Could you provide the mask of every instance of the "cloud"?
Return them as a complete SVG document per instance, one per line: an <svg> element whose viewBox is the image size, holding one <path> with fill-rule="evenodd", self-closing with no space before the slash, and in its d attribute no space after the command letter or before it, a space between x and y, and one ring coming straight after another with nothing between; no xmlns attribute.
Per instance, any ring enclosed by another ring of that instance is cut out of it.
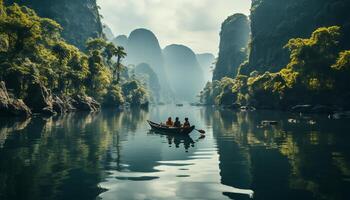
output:
<svg viewBox="0 0 350 200"><path fill-rule="evenodd" d="M228 16L239 12L249 14L250 0L219 0L215 1L211 0L97 0L101 8L101 13L104 17L103 21L110 26L114 33L119 35L122 34L128 35L133 30L137 28L146 28L152 30L157 36L160 42L163 47L167 45L175 43L187 45L197 52L208 52L217 53L218 49L220 25Z"/></svg>

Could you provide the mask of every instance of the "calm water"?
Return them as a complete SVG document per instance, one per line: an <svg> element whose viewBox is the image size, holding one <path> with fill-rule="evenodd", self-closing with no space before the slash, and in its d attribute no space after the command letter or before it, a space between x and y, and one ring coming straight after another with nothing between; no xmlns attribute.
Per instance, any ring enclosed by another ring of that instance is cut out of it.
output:
<svg viewBox="0 0 350 200"><path fill-rule="evenodd" d="M78 113L56 118L45 118L38 117L22 122L0 119L0 200L41 199L114 199L123 200L134 199L138 200L153 199L256 199L267 200L296 199L300 200L325 199L349 199L350 195L350 120L328 120L326 116L303 117L287 113L267 111L245 112L237 112L218 110L213 108L160 106L151 108L147 111L130 111L121 113L106 111L95 114ZM206 138L200 138L200 133L194 132L188 137L175 137L151 133L145 120L164 121L170 113L181 118L188 116L194 125L207 131ZM257 128L261 120L276 120L280 123L277 127Z"/></svg>

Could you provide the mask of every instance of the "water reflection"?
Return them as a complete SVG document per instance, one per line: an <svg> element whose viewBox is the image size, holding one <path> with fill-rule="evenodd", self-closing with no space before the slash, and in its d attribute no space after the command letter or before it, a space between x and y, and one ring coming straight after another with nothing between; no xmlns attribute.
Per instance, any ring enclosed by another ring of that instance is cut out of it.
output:
<svg viewBox="0 0 350 200"><path fill-rule="evenodd" d="M24 121L0 119L0 199L93 199L97 197L103 199L248 199L254 195L254 199L331 199L342 200L350 196L350 151L348 143L350 138L348 120L330 120L325 116L301 116L288 113L267 111L245 112L235 112L213 108L191 107L160 106L145 110L130 110L123 112L107 110L94 114L76 113L50 118L35 117ZM146 120L163 121L170 115L182 119L187 116L198 128L205 129L207 133L205 138L195 131L188 136L156 134L150 131ZM278 121L278 125L262 127L257 126L264 120Z"/></svg>
<svg viewBox="0 0 350 200"><path fill-rule="evenodd" d="M349 135L344 133L349 130L346 121L331 121L325 116L300 116L287 113L265 111L232 113L228 111L217 111L207 111L207 115L213 115L213 124L213 131L217 138L222 174L224 184L243 186L251 185L255 192L255 199L345 199L350 194L345 188L349 187L349 149L346 141L350 139ZM258 126L262 120L277 120L279 125L260 129ZM237 177L236 182L228 177ZM235 171L229 170L234 167ZM341 160L340 163L334 160Z"/></svg>
<svg viewBox="0 0 350 200"><path fill-rule="evenodd" d="M169 134L166 134L158 132L153 131L149 131L148 134L151 135L158 135L161 137L165 137L168 143L169 147L170 148L174 146L176 148L180 148L180 145L183 145L183 147L185 150L185 152L188 152L188 149L192 147L193 148L195 147L195 143L201 141L199 140L203 140L205 137L204 135L200 136L194 141L190 135Z"/></svg>

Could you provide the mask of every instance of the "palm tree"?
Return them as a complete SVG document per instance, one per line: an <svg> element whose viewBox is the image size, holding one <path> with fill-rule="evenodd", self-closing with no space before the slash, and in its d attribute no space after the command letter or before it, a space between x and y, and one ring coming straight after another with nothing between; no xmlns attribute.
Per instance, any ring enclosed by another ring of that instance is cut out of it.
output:
<svg viewBox="0 0 350 200"><path fill-rule="evenodd" d="M120 79L120 74L122 66L121 65L121 60L127 56L127 52L126 54L124 47L120 46L118 46L116 50L115 54L117 57L117 62L113 72L113 76L114 76L116 72L117 74L117 83L119 83Z"/></svg>

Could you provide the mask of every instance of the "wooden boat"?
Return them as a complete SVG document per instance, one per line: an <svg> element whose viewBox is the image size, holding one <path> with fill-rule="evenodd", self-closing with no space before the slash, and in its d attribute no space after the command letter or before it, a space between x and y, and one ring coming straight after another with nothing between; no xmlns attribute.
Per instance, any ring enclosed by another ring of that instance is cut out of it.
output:
<svg viewBox="0 0 350 200"><path fill-rule="evenodd" d="M153 122L148 120L147 122L148 122L151 127L153 131L165 133L176 134L190 134L195 128L195 126L193 126L186 128L182 128L170 127L156 123Z"/></svg>

